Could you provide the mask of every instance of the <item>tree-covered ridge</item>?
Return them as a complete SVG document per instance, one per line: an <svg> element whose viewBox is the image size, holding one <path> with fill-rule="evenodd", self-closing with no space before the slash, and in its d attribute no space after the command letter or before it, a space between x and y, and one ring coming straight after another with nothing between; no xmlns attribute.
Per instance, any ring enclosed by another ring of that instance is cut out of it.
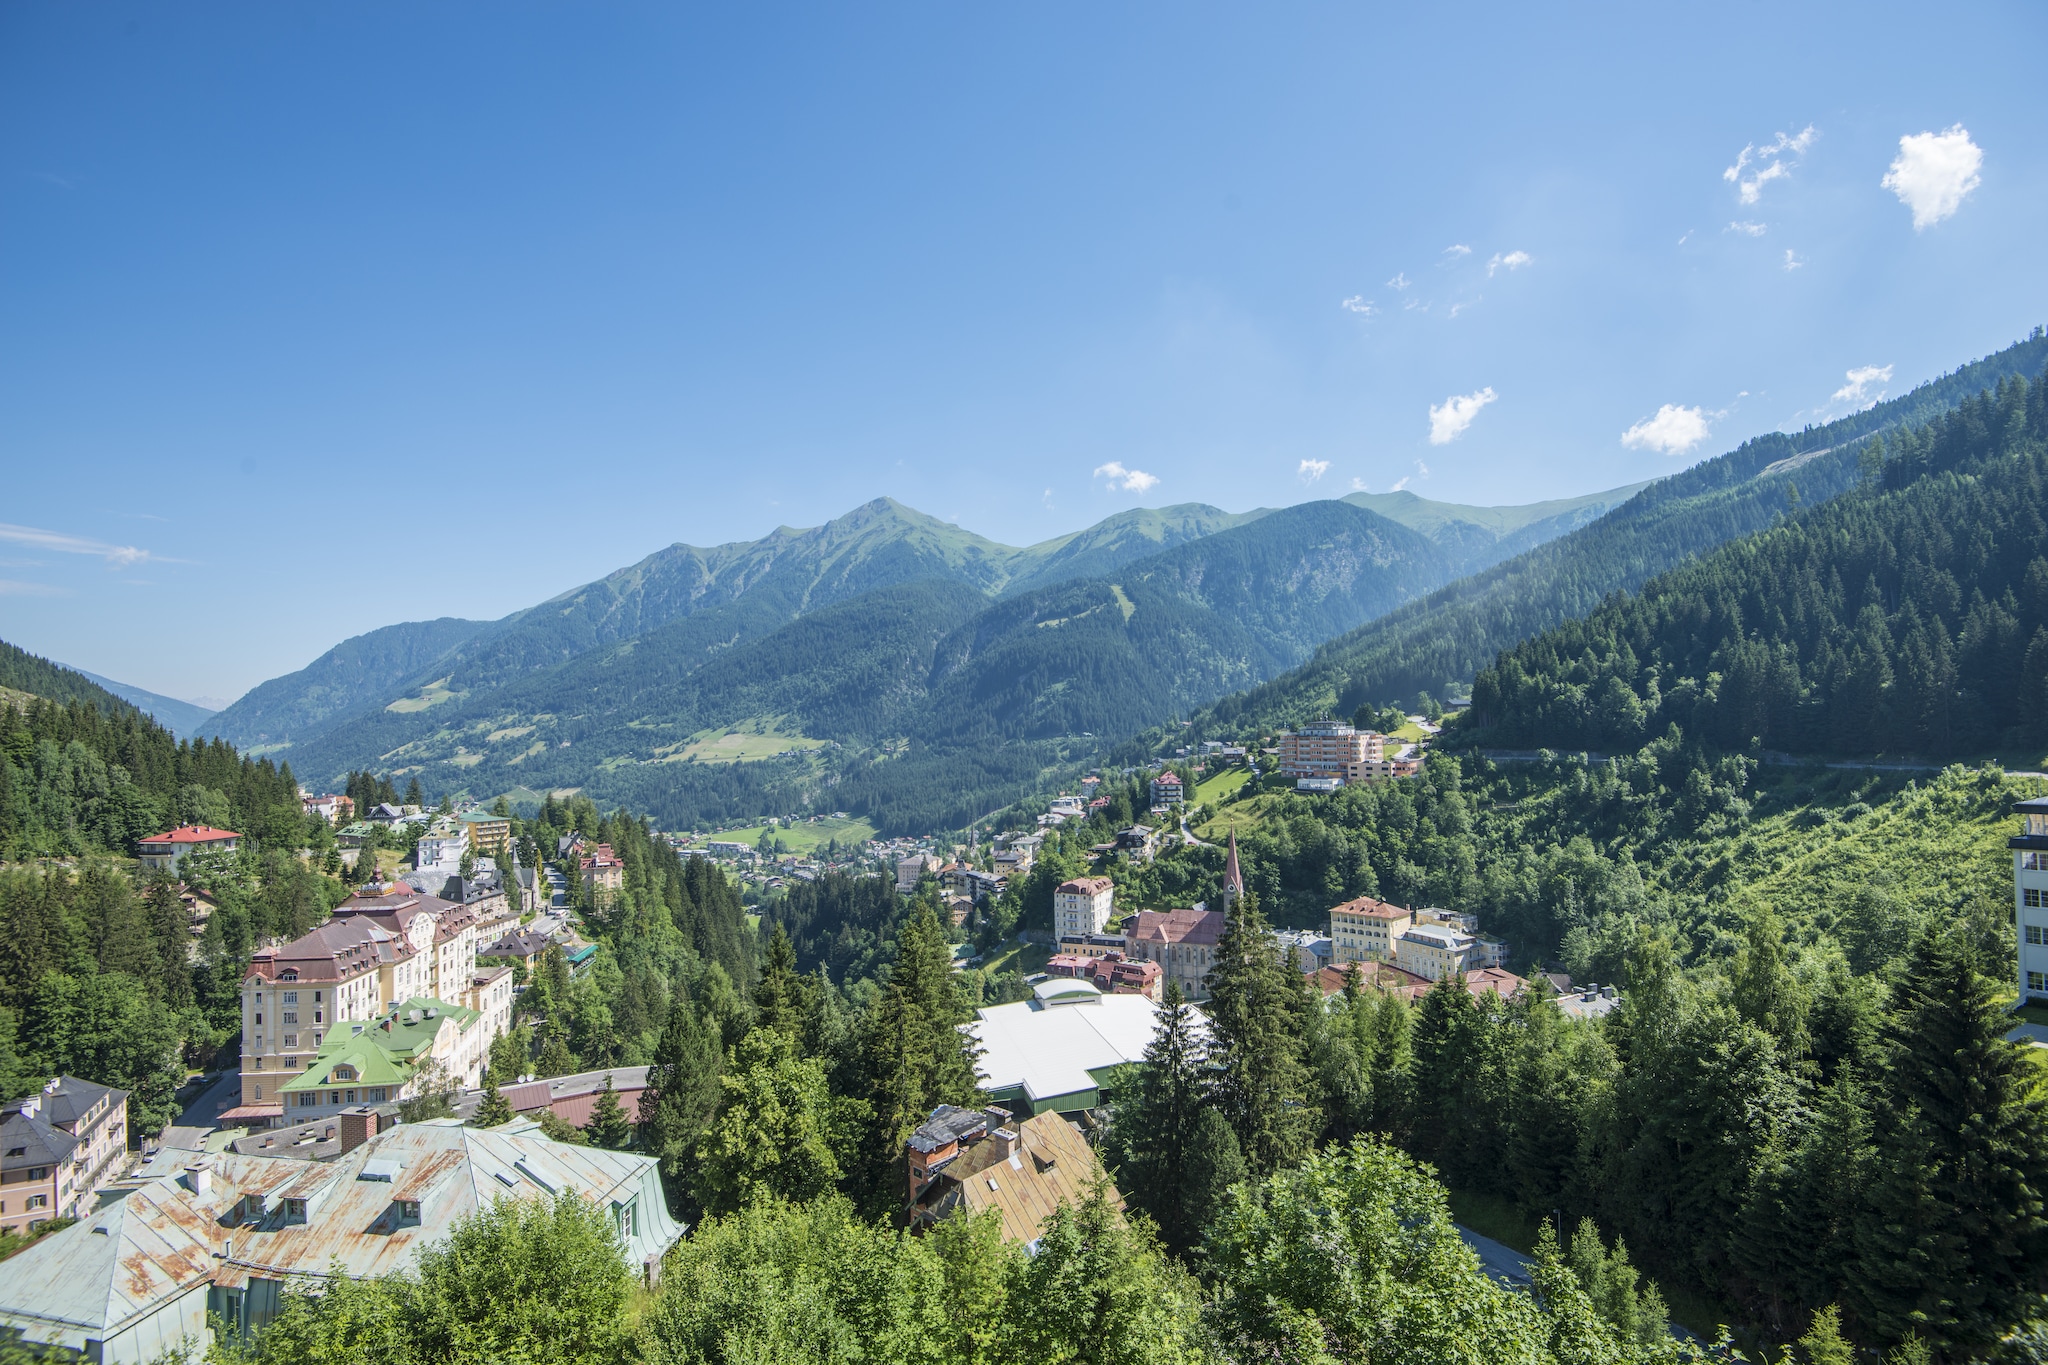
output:
<svg viewBox="0 0 2048 1365"><path fill-rule="evenodd" d="M0 859L96 852L129 855L138 839L179 823L205 823L237 830L258 840L281 839L295 848L304 826L296 785L289 768L243 757L223 741L180 740L135 708L72 673L14 651L16 668L9 676L67 694L68 700L34 700L24 706L0 706Z"/></svg>
<svg viewBox="0 0 2048 1365"><path fill-rule="evenodd" d="M1296 662L1327 635L1394 606L1448 577L1451 562L1423 536L1359 507L1323 501L1287 509L1159 552L1105 577L1075 579L993 601L967 584L934 578L888 586L811 610L749 639L724 612L767 610L767 595L695 613L485 694L419 710L365 714L291 751L301 772L337 773L378 754L435 789L487 793L574 787L651 814L673 828L826 801L902 833L963 824L1020 795L1048 767L1092 754L1103 740L1154 724ZM731 726L765 727L806 740L789 758L734 764L691 762L691 736Z"/></svg>
<svg viewBox="0 0 2048 1365"><path fill-rule="evenodd" d="M2048 739L2048 391L2015 376L1924 426L1902 430L1864 456L1869 486L1720 550L1507 652L1474 680L1472 715L1459 732L1498 744L1631 748L1672 725L1721 746L1840 753L1901 752L1944 758Z"/></svg>
<svg viewBox="0 0 2048 1365"><path fill-rule="evenodd" d="M84 702L111 716L138 710L134 706L78 672L33 654L0 640L0 688L33 695L56 703Z"/></svg>
<svg viewBox="0 0 2048 1365"><path fill-rule="evenodd" d="M1258 726L1293 724L1331 710L1347 715L1359 707L1460 687L1507 648L1593 610L1611 594L1631 590L1688 559L1775 523L1787 507L1788 483L1810 507L1854 486L1859 476L1860 444L1877 433L1924 422L2011 376L2038 374L2048 358L2048 338L2038 330L2027 339L1892 400L1823 426L1756 437L1731 452L1659 481L1589 525L1451 585L1325 644L1310 661L1276 679L1220 701L1194 717L1195 730L1221 734Z"/></svg>

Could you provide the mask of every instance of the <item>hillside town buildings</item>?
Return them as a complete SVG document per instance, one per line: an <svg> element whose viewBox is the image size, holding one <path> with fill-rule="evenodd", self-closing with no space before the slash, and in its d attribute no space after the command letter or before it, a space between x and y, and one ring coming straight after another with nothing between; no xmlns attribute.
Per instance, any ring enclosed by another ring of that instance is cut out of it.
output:
<svg viewBox="0 0 2048 1365"><path fill-rule="evenodd" d="M1045 1220L1061 1205L1077 1206L1085 1201L1102 1172L1091 1148L1079 1131L1057 1114L1043 1113L1016 1123L1003 1107L971 1110L943 1104L907 1139L908 1219L912 1228L927 1228L944 1219L992 1210L999 1214L1004 1240L1035 1246ZM1107 1195L1120 1210L1123 1200L1110 1185Z"/></svg>
<svg viewBox="0 0 2048 1365"><path fill-rule="evenodd" d="M274 1319L290 1286L316 1287L332 1272L359 1279L401 1273L415 1266L423 1249L444 1240L455 1225L501 1198L541 1201L572 1193L604 1211L617 1234L617 1249L636 1275L651 1280L662 1256L683 1234L666 1206L655 1157L548 1141L531 1120L518 1119L494 1129L469 1128L452 1119L400 1125L362 1137L332 1161L298 1161L230 1153L160 1152L154 1175L123 1197L15 1255L0 1274L0 1328L35 1346L61 1348L93 1361L143 1363L207 1338L210 1316L245 1339ZM364 1134L370 1116L355 1116L354 1134Z"/></svg>
<svg viewBox="0 0 2048 1365"><path fill-rule="evenodd" d="M53 1218L74 1218L94 1207L96 1193L111 1179L128 1146L128 1092L61 1075L30 1095L0 1105L0 1231L24 1234Z"/></svg>
<svg viewBox="0 0 2048 1365"><path fill-rule="evenodd" d="M1139 911L1128 935L1128 957L1133 961L1159 963L1164 980L1177 981L1188 1000L1198 1001L1207 999L1205 981L1213 966L1216 946L1224 931L1225 913L1198 907L1168 911Z"/></svg>
<svg viewBox="0 0 2048 1365"><path fill-rule="evenodd" d="M1055 891L1053 899L1054 932L1057 938L1078 937L1084 938L1103 932L1113 913L1114 882L1108 877L1093 876L1071 879L1060 884Z"/></svg>
<svg viewBox="0 0 2048 1365"><path fill-rule="evenodd" d="M138 844L138 859L145 867L164 871L176 875L179 863L189 853L199 850L233 852L238 849L241 835L236 832L203 825L187 825L143 838Z"/></svg>
<svg viewBox="0 0 2048 1365"><path fill-rule="evenodd" d="M1384 737L1375 731L1360 731L1348 723L1326 719L1304 724L1295 731L1279 736L1279 769L1282 775L1310 785L1304 789L1327 789L1391 776L1392 770L1385 757Z"/></svg>
<svg viewBox="0 0 2048 1365"><path fill-rule="evenodd" d="M343 1040L359 1035L353 1025L370 1023L414 1002L472 1012L476 1019L452 1036L439 1032L424 1057L415 1049L391 1066L403 1079L362 1080L354 1089L404 1090L429 1058L461 1084L475 1082L475 1061L510 1024L512 967L478 968L480 936L475 910L398 884L388 884L360 892L335 909L329 921L289 944L257 950L242 983L242 1063L240 1104L222 1118L259 1126L285 1118L287 1085L311 1068L324 1077L330 1072L313 1064L324 1055L328 1042L339 1029ZM317 1084L322 1106L362 1102L332 1097L352 1087ZM309 1093L303 1084L292 1095Z"/></svg>

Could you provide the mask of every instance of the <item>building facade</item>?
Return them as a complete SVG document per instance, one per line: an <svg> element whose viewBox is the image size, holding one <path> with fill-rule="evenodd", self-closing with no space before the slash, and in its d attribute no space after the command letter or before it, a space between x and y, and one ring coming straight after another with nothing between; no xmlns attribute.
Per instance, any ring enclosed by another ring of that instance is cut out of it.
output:
<svg viewBox="0 0 2048 1365"><path fill-rule="evenodd" d="M128 1149L127 1092L64 1075L52 1079L35 1094L0 1105L0 1230L24 1234L52 1218L77 1217L94 1206L94 1196L116 1173Z"/></svg>
<svg viewBox="0 0 2048 1365"><path fill-rule="evenodd" d="M1367 896L1344 902L1330 910L1330 934L1333 946L1332 957L1335 964L1392 961L1394 954L1394 944L1399 935L1414 924L1412 911Z"/></svg>
<svg viewBox="0 0 2048 1365"><path fill-rule="evenodd" d="M458 817L458 823L462 826L472 852L495 857L502 853L510 841L511 827L509 818L498 816L484 810L471 810Z"/></svg>
<svg viewBox="0 0 2048 1365"><path fill-rule="evenodd" d="M1083 938L1101 933L1112 917L1114 883L1107 877L1082 877L1063 882L1055 891L1053 909L1056 938L1079 937Z"/></svg>
<svg viewBox="0 0 2048 1365"><path fill-rule="evenodd" d="M1279 736L1279 763L1282 776L1297 779L1326 779L1341 784L1383 775L1385 737L1373 731L1361 731L1347 723L1328 719L1307 723L1294 732Z"/></svg>
<svg viewBox="0 0 2048 1365"><path fill-rule="evenodd" d="M624 866L609 844L599 844L590 853L579 860L579 871L582 882L593 906L601 910L608 909L616 900L623 887Z"/></svg>
<svg viewBox="0 0 2048 1365"><path fill-rule="evenodd" d="M1207 999L1206 979L1214 965L1215 948L1224 931L1224 913L1197 907L1166 912L1140 911L1128 935L1127 957L1134 961L1159 963L1163 981L1177 981L1187 999L1197 1001Z"/></svg>
<svg viewBox="0 0 2048 1365"><path fill-rule="evenodd" d="M482 936L475 909L422 893L400 883L362 891L335 909L329 921L289 944L256 951L242 984L242 1103L222 1117L259 1125L287 1118L283 1090L317 1059L337 1027L373 1021L403 1002L422 999L480 1015L481 1048L510 1027L511 968L477 969Z"/></svg>
<svg viewBox="0 0 2048 1365"><path fill-rule="evenodd" d="M1150 804L1152 809L1158 810L1182 805L1184 800L1184 785L1177 774L1168 771L1152 778L1149 784Z"/></svg>
<svg viewBox="0 0 2048 1365"><path fill-rule="evenodd" d="M2015 980L2022 1004L2048 999L2048 797L2016 802L2015 811L2022 819L2021 832L2008 841L2014 860L2014 894L2017 955Z"/></svg>
<svg viewBox="0 0 2048 1365"><path fill-rule="evenodd" d="M138 842L138 860L146 867L176 873L180 860L188 853L201 849L231 852L238 850L240 835L235 832L203 825L183 826L146 837Z"/></svg>

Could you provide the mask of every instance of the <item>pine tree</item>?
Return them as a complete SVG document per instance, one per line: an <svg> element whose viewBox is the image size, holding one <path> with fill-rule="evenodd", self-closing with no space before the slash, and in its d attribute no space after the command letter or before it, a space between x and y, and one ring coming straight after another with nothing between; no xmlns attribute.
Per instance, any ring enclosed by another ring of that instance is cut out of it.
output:
<svg viewBox="0 0 2048 1365"><path fill-rule="evenodd" d="M549 1078L571 1074L577 1070L578 1062L569 1049L561 1031L551 1025L548 1029L546 1039L536 1060L534 1074L540 1078Z"/></svg>
<svg viewBox="0 0 2048 1365"><path fill-rule="evenodd" d="M1216 1106L1237 1134L1245 1162L1254 1173L1265 1174L1294 1164L1309 1149L1318 1117L1307 1096L1309 1080L1295 1028L1296 989L1285 978L1275 936L1259 911L1256 898L1249 895L1232 905L1205 984L1210 996L1212 1092Z"/></svg>
<svg viewBox="0 0 2048 1365"><path fill-rule="evenodd" d="M491 1128L510 1121L515 1116L510 1104L504 1097L495 1082L487 1082L481 1104L470 1122L472 1127Z"/></svg>
<svg viewBox="0 0 2048 1365"><path fill-rule="evenodd" d="M1976 970L1970 951L1957 933L1929 932L1918 943L1890 1031L1888 1062L1878 1102L1874 1177L1857 1228L1858 1263L1849 1290L1859 1320L1888 1341L1919 1334L1943 1356L1986 1348L2015 1319L2048 1249L2043 1200L2048 1188L2048 1108L2024 1046L2004 1039L2009 1023L1997 985Z"/></svg>
<svg viewBox="0 0 2048 1365"><path fill-rule="evenodd" d="M1441 1163L1453 1145L1461 1114L1467 1058L1464 1047L1476 1007L1460 972L1438 979L1422 998L1416 1010L1412 1036L1414 1063L1413 1108L1413 1148L1421 1158Z"/></svg>
<svg viewBox="0 0 2048 1365"><path fill-rule="evenodd" d="M182 1010L193 1001L191 967L189 955L189 916L170 878L160 876L152 881L146 896L146 916L161 959L161 971L158 979L161 998L174 1010Z"/></svg>
<svg viewBox="0 0 2048 1365"><path fill-rule="evenodd" d="M774 926L763 965L761 978L754 991L755 1021L757 1027L768 1028L793 1038L801 1028L804 1003L804 981L797 971L795 949L784 926L778 921Z"/></svg>
<svg viewBox="0 0 2048 1365"><path fill-rule="evenodd" d="M406 790L403 804L424 809L425 801L419 781L415 775L410 781Z"/></svg>
<svg viewBox="0 0 2048 1365"><path fill-rule="evenodd" d="M1132 1093L1118 1095L1116 1116L1106 1147L1121 1190L1136 1207L1152 1216L1162 1241L1171 1251L1184 1252L1196 1242L1211 1210L1194 1204L1203 1192L1193 1189L1190 1177L1197 1128L1203 1112L1203 1071L1194 1011L1187 1005L1178 981L1167 982L1144 1065L1128 1077Z"/></svg>
<svg viewBox="0 0 2048 1365"><path fill-rule="evenodd" d="M882 1212L899 1200L904 1181L895 1174L904 1159L904 1144L912 1130L942 1103L974 1108L982 1101L971 1039L957 1027L966 1013L952 969L950 944L932 906L920 903L898 934L896 958L881 994L872 1009L861 1042L861 1098L868 1106L870 1121L853 1182L869 1211Z"/></svg>
<svg viewBox="0 0 2048 1365"><path fill-rule="evenodd" d="M1750 916L1743 947L1738 950L1730 973L1733 1002L1739 1015L1774 1036L1781 1054L1788 1062L1804 1058L1809 1050L1808 1020L1809 1006L1803 987L1793 975L1788 964L1781 919L1767 907Z"/></svg>
<svg viewBox="0 0 2048 1365"><path fill-rule="evenodd" d="M1854 1365L1855 1353L1840 1331L1840 1311L1833 1304L1815 1311L1810 1329L1800 1340L1799 1344L1804 1352L1804 1365Z"/></svg>
<svg viewBox="0 0 2048 1365"><path fill-rule="evenodd" d="M627 1115L616 1094L611 1073L606 1073L602 1091L583 1130L593 1146L608 1150L625 1150L632 1142L632 1128Z"/></svg>
<svg viewBox="0 0 2048 1365"><path fill-rule="evenodd" d="M720 1075L722 1056L717 1033L687 996L679 993L673 1001L639 1101L639 1133L642 1149L659 1160L671 1208L682 1213L685 1188L683 1172L721 1099Z"/></svg>

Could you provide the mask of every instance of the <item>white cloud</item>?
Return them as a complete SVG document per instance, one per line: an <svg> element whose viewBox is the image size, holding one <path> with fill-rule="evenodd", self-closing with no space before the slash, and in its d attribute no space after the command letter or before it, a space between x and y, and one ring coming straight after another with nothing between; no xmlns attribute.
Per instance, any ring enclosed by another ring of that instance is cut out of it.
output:
<svg viewBox="0 0 2048 1365"><path fill-rule="evenodd" d="M111 568L122 568L159 559L148 551L134 546L121 546L43 529L0 523L0 540L55 552L86 555L103 558Z"/></svg>
<svg viewBox="0 0 2048 1365"><path fill-rule="evenodd" d="M1731 221L1723 232L1735 232L1754 237L1759 237L1765 234L1767 230L1766 225L1760 222L1748 221Z"/></svg>
<svg viewBox="0 0 2048 1365"><path fill-rule="evenodd" d="M1739 202L1747 205L1759 202L1764 185L1790 175L1792 167L1797 165L1817 137L1817 129L1809 125L1797 135L1789 135L1779 132L1771 142L1761 147L1751 144L1745 146L1734 164L1723 171L1724 180L1737 186ZM1754 163L1759 169L1748 179L1743 179L1743 171Z"/></svg>
<svg viewBox="0 0 2048 1365"><path fill-rule="evenodd" d="M1416 468L1419 477L1426 479L1430 477L1431 471L1424 462L1418 459L1415 463Z"/></svg>
<svg viewBox="0 0 2048 1365"><path fill-rule="evenodd" d="M1403 491L1407 486L1410 481L1410 476L1404 476L1392 484L1389 491L1394 492Z"/></svg>
<svg viewBox="0 0 2048 1365"><path fill-rule="evenodd" d="M1859 409L1873 405L1885 397L1884 387L1892 380L1893 365L1857 367L1846 372L1847 383L1832 395L1831 402L1855 404ZM1878 390L1874 395L1870 392L1874 387Z"/></svg>
<svg viewBox="0 0 2048 1365"><path fill-rule="evenodd" d="M1490 278L1500 269L1516 270L1531 263L1532 258L1526 251L1515 250L1504 254L1498 252L1487 262L1487 273Z"/></svg>
<svg viewBox="0 0 2048 1365"><path fill-rule="evenodd" d="M1410 297L1403 305L1405 311L1413 311L1418 310L1426 312L1431 307L1430 303Z"/></svg>
<svg viewBox="0 0 2048 1365"><path fill-rule="evenodd" d="M1119 462L1111 461L1093 470L1093 477L1108 479L1109 488L1142 493L1157 485L1160 481L1158 477L1141 470L1128 469Z"/></svg>
<svg viewBox="0 0 2048 1365"><path fill-rule="evenodd" d="M1352 491L1366 492L1370 491L1368 486L1362 478L1354 476L1351 481L1350 487Z"/></svg>
<svg viewBox="0 0 2048 1365"><path fill-rule="evenodd" d="M1396 276L1387 281L1387 286L1399 291L1408 289L1412 282L1405 276L1405 272L1397 272Z"/></svg>
<svg viewBox="0 0 2048 1365"><path fill-rule="evenodd" d="M1709 433L1709 418L1701 408L1666 404L1652 417L1632 426L1621 435L1622 444L1629 447L1654 450L1662 454L1674 455L1685 452L1705 439Z"/></svg>
<svg viewBox="0 0 2048 1365"><path fill-rule="evenodd" d="M1455 318L1461 312L1483 301L1483 296L1477 296L1472 299L1453 304L1449 310L1448 317Z"/></svg>
<svg viewBox="0 0 2048 1365"><path fill-rule="evenodd" d="M1469 394L1449 396L1443 404L1429 406L1430 431L1429 442L1433 445L1444 445L1460 436L1472 423L1482 408L1496 400L1497 396L1494 390L1489 386Z"/></svg>
<svg viewBox="0 0 2048 1365"><path fill-rule="evenodd" d="M1956 213L1965 197L1981 183L1982 152L1959 122L1941 133L1926 132L1900 137L1900 151L1880 185L1890 190L1912 211L1915 230L1922 230Z"/></svg>
<svg viewBox="0 0 2048 1365"><path fill-rule="evenodd" d="M1053 490L1048 488L1043 491L1042 500L1043 506L1049 510L1054 510Z"/></svg>
<svg viewBox="0 0 2048 1365"><path fill-rule="evenodd" d="M1784 251L1783 262L1783 269L1788 272L1803 268L1806 262L1798 258L1792 249L1788 248Z"/></svg>
<svg viewBox="0 0 2048 1365"><path fill-rule="evenodd" d="M1331 468L1331 463L1326 460L1302 459L1297 470L1298 476L1304 484L1310 484L1319 480Z"/></svg>
<svg viewBox="0 0 2048 1365"><path fill-rule="evenodd" d="M69 595L62 589L48 585L16 580L0 579L0 596L30 596L43 597Z"/></svg>
<svg viewBox="0 0 2048 1365"><path fill-rule="evenodd" d="M1683 246L1690 238L1696 230L1690 229L1677 241L1676 245Z"/></svg>
<svg viewBox="0 0 2048 1365"><path fill-rule="evenodd" d="M1349 311L1366 316L1372 316L1379 311L1374 303L1361 295L1355 295L1342 300L1340 306Z"/></svg>
<svg viewBox="0 0 2048 1365"><path fill-rule="evenodd" d="M1454 258L1458 258L1472 254L1472 249L1469 245L1461 244L1453 244L1445 249L1443 254Z"/></svg>

